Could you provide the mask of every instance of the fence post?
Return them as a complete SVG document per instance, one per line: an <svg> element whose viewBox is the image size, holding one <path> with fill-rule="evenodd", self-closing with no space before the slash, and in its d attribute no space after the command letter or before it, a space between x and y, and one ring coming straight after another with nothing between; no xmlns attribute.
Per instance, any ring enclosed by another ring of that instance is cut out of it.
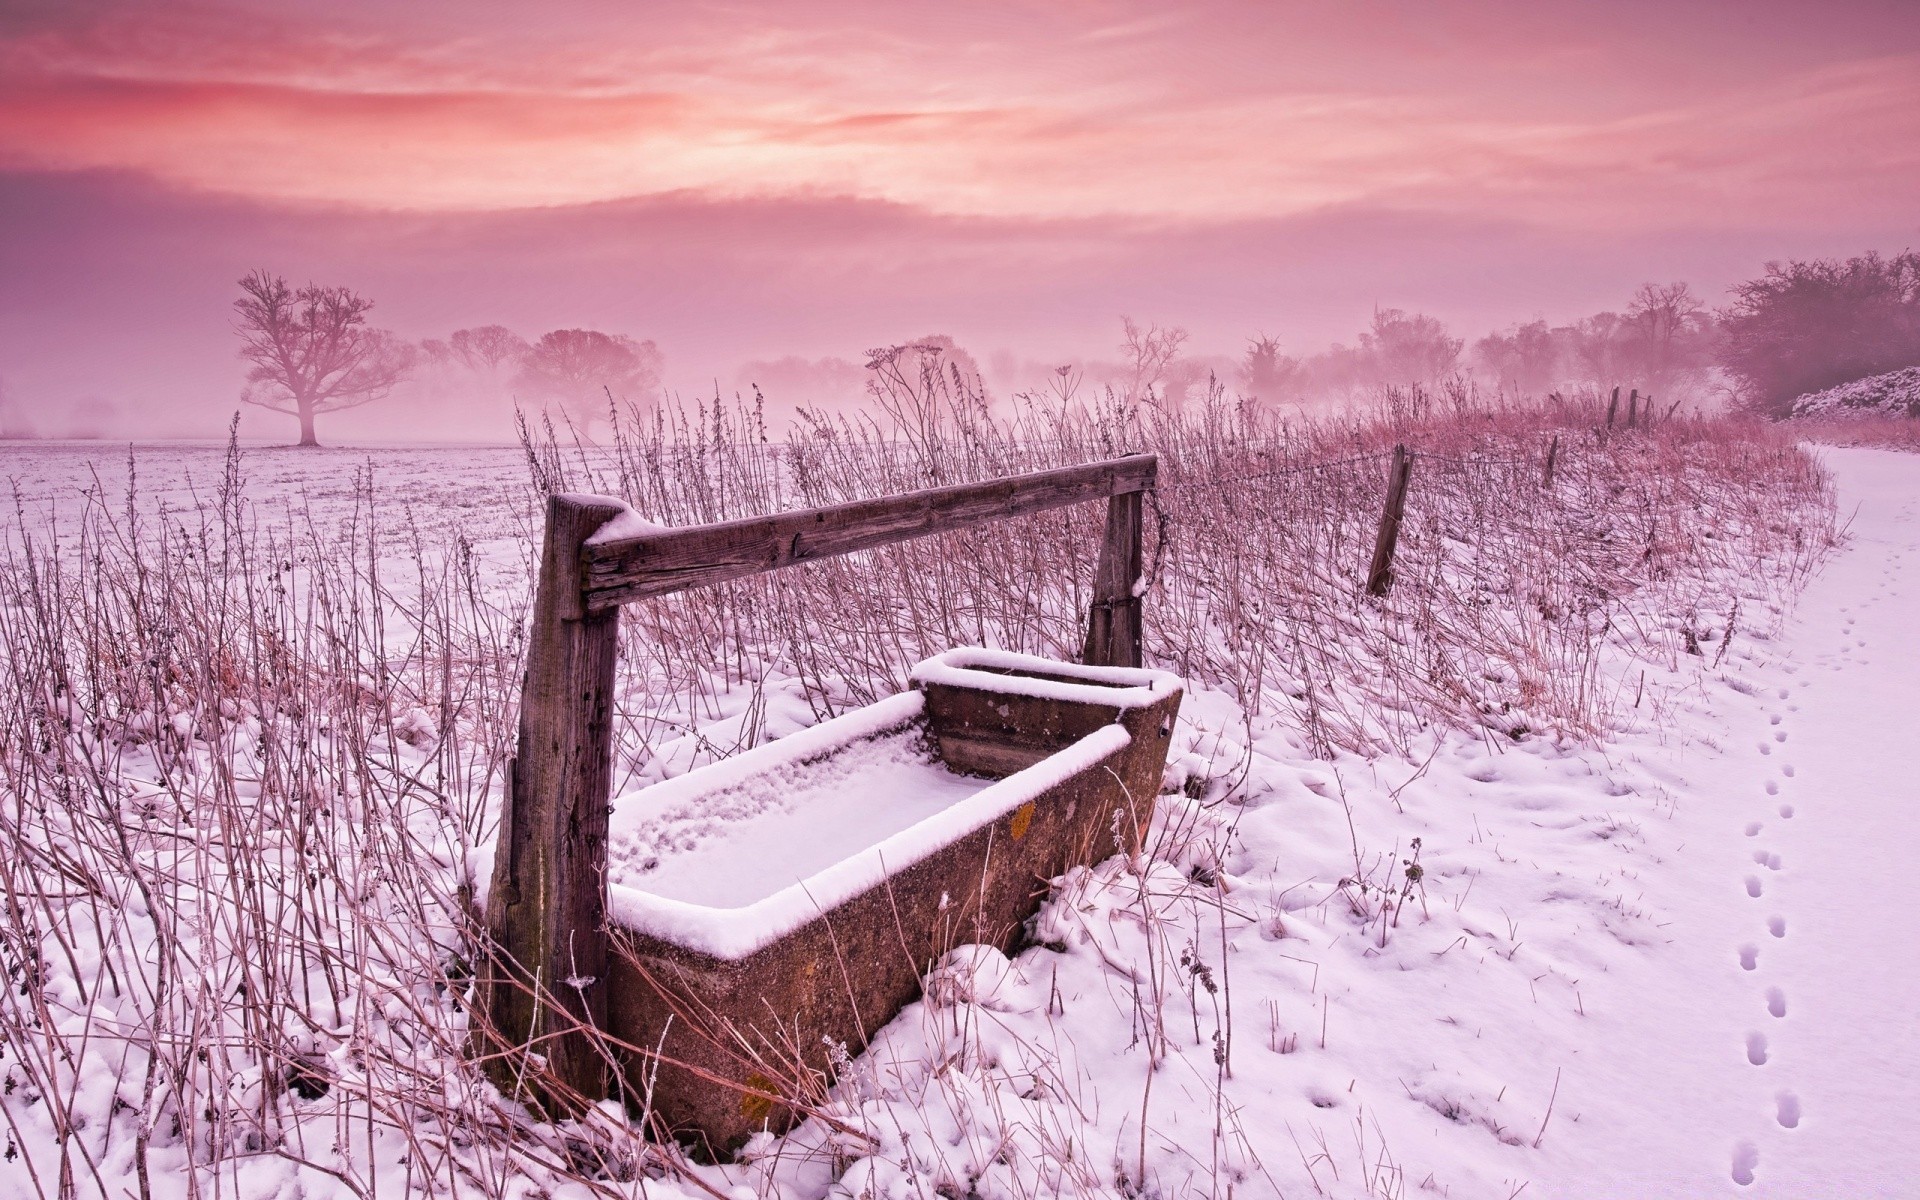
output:
<svg viewBox="0 0 1920 1200"><path fill-rule="evenodd" d="M1543 489L1552 487L1559 443L1558 435L1556 433L1552 438L1546 458L1541 485Z"/></svg>
<svg viewBox="0 0 1920 1200"><path fill-rule="evenodd" d="M1614 425L1618 407L1619 389L1617 384L1612 390L1606 418L1606 428L1611 430Z"/></svg>
<svg viewBox="0 0 1920 1200"><path fill-rule="evenodd" d="M1636 427L1639 407L1639 394L1637 388L1631 390L1627 420L1627 427L1631 429Z"/></svg>
<svg viewBox="0 0 1920 1200"><path fill-rule="evenodd" d="M1142 664L1142 598L1133 592L1143 570L1143 492L1116 493L1108 501L1106 528L1096 569L1083 661L1090 665L1139 668Z"/></svg>
<svg viewBox="0 0 1920 1200"><path fill-rule="evenodd" d="M489 1075L511 1096L523 1069L512 1050L538 1044L561 1094L530 1099L564 1108L570 1091L594 1103L608 1094L606 1064L590 1031L604 1027L608 943L605 922L605 855L612 768L612 696L619 609L588 613L582 603L581 559L583 542L623 508L601 497L550 496L520 704L517 755L512 761L486 917L492 952L483 966L481 999L500 1045L486 1046Z"/></svg>
<svg viewBox="0 0 1920 1200"><path fill-rule="evenodd" d="M1389 471L1387 493L1366 586L1367 593L1377 597L1386 595L1392 580L1392 564L1403 516L1412 460L1404 444L1397 444Z"/></svg>

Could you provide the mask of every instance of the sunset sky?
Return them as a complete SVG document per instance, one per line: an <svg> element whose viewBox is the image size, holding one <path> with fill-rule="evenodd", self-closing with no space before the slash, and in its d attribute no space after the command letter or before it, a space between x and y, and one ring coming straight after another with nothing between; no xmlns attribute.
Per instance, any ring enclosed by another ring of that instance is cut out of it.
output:
<svg viewBox="0 0 1920 1200"><path fill-rule="evenodd" d="M0 369L18 405L51 414L98 396L135 432L214 432L233 410L240 374L228 312L237 276L254 267L360 288L378 301L377 322L415 339L496 320L527 334L580 325L655 339L675 388L708 391L752 357L843 355L929 333L951 333L985 362L997 350L1043 360L1112 355L1121 314L1191 328L1197 350L1233 354L1254 331L1276 333L1296 352L1351 338L1377 304L1432 312L1469 337L1515 321L1619 307L1643 280L1688 280L1712 303L1768 260L1920 246L1920 7L1911 0L1332 0L1170 5L1115 2L652 4L551 0L536 6L426 0L348 0L330 5L0 0Z"/></svg>

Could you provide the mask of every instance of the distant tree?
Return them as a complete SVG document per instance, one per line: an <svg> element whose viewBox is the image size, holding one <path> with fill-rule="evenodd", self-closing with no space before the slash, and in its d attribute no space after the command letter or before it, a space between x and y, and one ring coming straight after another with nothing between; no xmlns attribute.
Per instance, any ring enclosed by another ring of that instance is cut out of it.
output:
<svg viewBox="0 0 1920 1200"><path fill-rule="evenodd" d="M1515 326L1504 333L1492 333L1476 342L1473 351L1473 359L1499 387L1511 389L1521 395L1534 395L1545 391L1555 382L1560 356L1560 347L1545 320L1537 320L1529 323Z"/></svg>
<svg viewBox="0 0 1920 1200"><path fill-rule="evenodd" d="M1783 414L1799 395L1920 363L1920 254L1910 251L1888 259L1872 252L1846 260L1768 263L1763 276L1733 286L1733 301L1721 314L1720 361L1744 401L1761 410Z"/></svg>
<svg viewBox="0 0 1920 1200"><path fill-rule="evenodd" d="M416 351L389 333L365 325L373 302L344 287L323 287L310 283L296 290L281 277L256 270L238 281L244 295L235 302L241 357L252 364L241 397L242 402L298 417L301 446L318 446L314 419L320 414L352 408L384 398L409 373Z"/></svg>
<svg viewBox="0 0 1920 1200"><path fill-rule="evenodd" d="M861 365L842 358L828 356L812 361L795 355L778 359L748 361L736 374L736 384L743 389L759 389L771 399L810 404L835 404L857 400L864 390L865 373Z"/></svg>
<svg viewBox="0 0 1920 1200"><path fill-rule="evenodd" d="M1567 349L1567 357L1577 379L1603 387L1621 384L1631 373L1624 320L1617 312L1605 311L1582 319L1558 331Z"/></svg>
<svg viewBox="0 0 1920 1200"><path fill-rule="evenodd" d="M1161 382L1189 336L1185 328L1150 325L1143 329L1129 317L1122 316L1123 342L1121 348L1130 376L1126 383L1126 398L1131 401L1151 400L1154 387Z"/></svg>
<svg viewBox="0 0 1920 1200"><path fill-rule="evenodd" d="M1237 375L1240 383L1249 395L1269 403L1279 403L1302 392L1306 381L1306 374L1302 360L1282 352L1278 338L1262 334L1251 339L1239 365Z"/></svg>
<svg viewBox="0 0 1920 1200"><path fill-rule="evenodd" d="M1439 319L1421 314L1409 314L1397 309L1375 310L1371 328L1360 335L1361 348L1371 359L1380 382L1391 384L1432 383L1452 373L1457 366L1465 340L1450 336Z"/></svg>
<svg viewBox="0 0 1920 1200"><path fill-rule="evenodd" d="M430 338L421 341L418 345L419 354L432 368L444 370L455 361L455 355L446 340Z"/></svg>
<svg viewBox="0 0 1920 1200"><path fill-rule="evenodd" d="M496 373L502 365L517 362L525 356L530 348L526 340L511 330L498 324L458 330L449 335L449 350L469 369L478 372Z"/></svg>
<svg viewBox="0 0 1920 1200"><path fill-rule="evenodd" d="M1639 288L1625 315L1622 332L1637 381L1650 392L1662 394L1701 374L1709 363L1714 323L1710 315L1686 283L1659 285L1648 283Z"/></svg>
<svg viewBox="0 0 1920 1200"><path fill-rule="evenodd" d="M650 396L660 385L664 357L653 342L593 330L569 329L547 332L521 356L517 384L537 396L563 404L583 424L589 424L604 412L607 395L631 399L636 393Z"/></svg>

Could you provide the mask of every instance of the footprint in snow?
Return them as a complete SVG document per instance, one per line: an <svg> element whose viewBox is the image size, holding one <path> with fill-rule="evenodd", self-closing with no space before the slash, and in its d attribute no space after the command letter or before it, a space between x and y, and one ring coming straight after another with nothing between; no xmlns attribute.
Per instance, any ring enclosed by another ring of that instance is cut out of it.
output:
<svg viewBox="0 0 1920 1200"><path fill-rule="evenodd" d="M1761 897L1763 889L1761 880L1757 877L1749 875L1745 880L1746 893L1753 898Z"/></svg>
<svg viewBox="0 0 1920 1200"><path fill-rule="evenodd" d="M1801 1119L1801 1110L1799 1098L1793 1092L1782 1090L1776 1097L1778 1123L1784 1128L1796 1129Z"/></svg>
<svg viewBox="0 0 1920 1200"><path fill-rule="evenodd" d="M1766 994L1768 1010L1771 1015L1776 1018L1785 1018L1787 1010L1786 999L1783 989L1777 987L1770 987Z"/></svg>
<svg viewBox="0 0 1920 1200"><path fill-rule="evenodd" d="M1741 966L1744 970L1751 971L1757 969L1758 948L1751 944L1744 944L1738 948L1738 952Z"/></svg>
<svg viewBox="0 0 1920 1200"><path fill-rule="evenodd" d="M1759 1151L1751 1142L1741 1142L1734 1149L1732 1161L1732 1178L1735 1183L1744 1186L1752 1184L1755 1178L1755 1169L1759 1162Z"/></svg>
<svg viewBox="0 0 1920 1200"><path fill-rule="evenodd" d="M1784 917L1775 916L1768 919L1768 930L1776 938L1784 938L1786 934L1786 923Z"/></svg>
<svg viewBox="0 0 1920 1200"><path fill-rule="evenodd" d="M1748 837L1755 837L1759 835L1762 830L1762 824L1759 822L1750 822L1745 829L1745 835Z"/></svg>
<svg viewBox="0 0 1920 1200"><path fill-rule="evenodd" d="M1772 752L1772 746L1764 742L1757 745L1759 752L1762 756L1769 756Z"/></svg>
<svg viewBox="0 0 1920 1200"><path fill-rule="evenodd" d="M1774 739L1776 743L1784 743L1788 737L1787 731L1777 731L1774 735Z"/></svg>
<svg viewBox="0 0 1920 1200"><path fill-rule="evenodd" d="M1767 1040L1764 1034L1757 1032L1750 1032L1746 1037L1747 1058L1750 1064L1756 1066L1763 1066L1768 1062Z"/></svg>
<svg viewBox="0 0 1920 1200"><path fill-rule="evenodd" d="M1770 780L1765 783L1765 791L1770 795L1777 795L1779 791L1779 786L1777 781Z"/></svg>
<svg viewBox="0 0 1920 1200"><path fill-rule="evenodd" d="M1781 770L1783 775L1790 778L1794 777L1795 773L1795 768L1790 764L1783 764Z"/></svg>
<svg viewBox="0 0 1920 1200"><path fill-rule="evenodd" d="M1782 716L1778 714L1773 714L1770 718L1769 724L1776 726L1782 723Z"/></svg>
<svg viewBox="0 0 1920 1200"><path fill-rule="evenodd" d="M1794 814L1794 807L1790 804L1782 804L1779 809L1779 815L1784 819L1791 819Z"/></svg>

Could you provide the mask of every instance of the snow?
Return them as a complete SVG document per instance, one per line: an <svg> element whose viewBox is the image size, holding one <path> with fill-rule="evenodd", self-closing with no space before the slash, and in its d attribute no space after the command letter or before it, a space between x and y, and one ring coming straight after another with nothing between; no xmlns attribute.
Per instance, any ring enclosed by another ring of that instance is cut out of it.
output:
<svg viewBox="0 0 1920 1200"><path fill-rule="evenodd" d="M910 677L915 684L938 684L1004 694L1065 702L1107 705L1122 709L1142 708L1157 702L1182 685L1176 676L1162 671L1066 664L1050 659L979 647L960 647L922 661L913 668ZM1039 672L1048 678L1007 672Z"/></svg>
<svg viewBox="0 0 1920 1200"><path fill-rule="evenodd" d="M1842 384L1799 397L1790 406L1794 417L1920 417L1920 366L1914 366Z"/></svg>
<svg viewBox="0 0 1920 1200"><path fill-rule="evenodd" d="M595 495L564 494L569 500L619 504L622 511L602 525L585 542L589 545L598 545L640 537L650 534L667 531L670 527L648 520L618 498Z"/></svg>
<svg viewBox="0 0 1920 1200"><path fill-rule="evenodd" d="M1913 1114L1920 1109L1920 982L1920 913L1904 893L1920 828L1912 755L1919 733L1920 660L1911 652L1920 588L1920 456L1867 449L1833 449L1822 454L1839 480L1842 511L1854 510L1850 544L1806 590L1776 649L1746 658L1686 712L1691 744L1644 755L1651 769L1673 772L1689 794L1669 835L1687 847L1664 885L1674 893L1674 954L1648 982L1668 998L1663 1020L1621 1030L1615 1053L1662 1086L1635 1090L1623 1071L1609 1100L1615 1122L1637 1151L1591 1163L1584 1179L1624 1187L1669 1181L1669 1195L1700 1194L1751 1174L1753 1194L1773 1197L1910 1195L1920 1166ZM1576 1176L1563 1176L1557 1194L1576 1195Z"/></svg>
<svg viewBox="0 0 1920 1200"><path fill-rule="evenodd" d="M814 758L785 754L747 777L720 782L707 776L736 775L708 768L617 799L609 843L609 879L613 884L684 902L716 908L738 908L756 902L982 791L992 781L949 771L931 752L923 726L910 724L852 742Z"/></svg>
<svg viewBox="0 0 1920 1200"><path fill-rule="evenodd" d="M617 800L610 823L609 915L628 928L720 958L743 959L905 868L1005 816L1053 786L1124 751L1131 740L1121 725L1107 725L1035 764L997 781L970 779L938 767L915 742L925 730L911 723L925 703L919 693L906 693ZM698 878L723 862L730 874L725 882ZM658 857L664 886L657 887L645 863ZM660 848L680 848L684 861L670 865ZM909 785L927 789L909 799L902 792Z"/></svg>
<svg viewBox="0 0 1920 1200"><path fill-rule="evenodd" d="M1919 909L1907 892L1920 823L1912 766L1920 660L1911 650L1920 594L1920 457L1872 450L1828 450L1851 535L1792 609L1756 581L1726 580L1742 611L1686 613L1689 629L1709 629L1699 657L1678 646L1678 611L1641 612L1609 649L1598 678L1645 703L1597 746L1528 732L1432 734L1407 757L1313 759L1299 736L1219 691L1190 686L1174 738L1171 793L1160 798L1159 860L1112 859L1059 881L1022 955L960 946L933 971L926 996L856 1054L829 1111L864 1139L811 1123L701 1177L723 1195L814 1197L1279 1195L1500 1197L1899 1196L1920 1176ZM772 862L701 808L823 755L876 785L840 790L867 814L829 832L816 859L723 894L686 878L655 895L632 886L633 854L615 868L615 917L712 953L739 957L1126 744L1114 726L1033 768L960 797L919 796L882 826L873 815L929 764L908 751L921 697L910 693L802 730L806 704L773 678L775 742L688 772L697 745L726 745L709 724L665 745L648 769L674 778L622 796L613 818L615 838L690 836L687 861ZM372 458L423 528L462 533L521 563L531 542L516 451L249 452L246 469L319 526L354 519L350 467ZM49 959L52 1024L98 1035L73 1100L109 1194L137 1194L119 1101L140 1102L133 1007L74 990L75 973ZM331 1195L329 1177L265 1153L197 1177L163 1136L154 1147L153 1194ZM33 505L68 514L96 464L114 495L117 447L0 447L0 465ZM186 509L220 478L218 447L142 453L142 486ZM47 1103L20 1089L5 1099L10 1141L43 1170L60 1157ZM969 649L922 666L1011 689L1079 686L1007 676L1008 656ZM347 1080L384 1015L346 1015L355 1034L300 1033ZM295 1145L323 1160L339 1137L335 1109L288 1107ZM418 767L437 739L429 712L396 714L394 761ZM768 791L758 816L788 829L836 791ZM129 806L159 795L165 766L139 745L124 753ZM400 1194L410 1144L382 1127L377 1154L385 1194ZM699 1192L671 1180L605 1181L608 1194L670 1200ZM1080 671L1101 701L1154 680ZM224 1104L241 1111L260 1101L260 1079L234 1077ZM0 1195L32 1191L18 1160L0 1165ZM149 919L131 898L120 919Z"/></svg>
<svg viewBox="0 0 1920 1200"><path fill-rule="evenodd" d="M1920 457L1853 449L1827 452L1853 532L1788 621L1750 590L1731 642L1709 638L1703 656L1617 653L1607 665L1614 687L1647 671L1646 706L1602 746L1447 734L1410 759L1308 761L1289 733L1248 720L1228 696L1191 689L1176 737L1177 765L1208 781L1199 801L1161 797L1167 860L1136 869L1115 858L1058 885L1035 930L1041 945L1008 962L977 946L940 964L928 997L883 1031L839 1088L835 1115L878 1138L834 1183L819 1164L828 1136L811 1124L716 1177L790 1195L1213 1195L1215 1172L1240 1195L1524 1197L1887 1196L1906 1194L1920 1167L1911 1114L1920 1108L1919 914L1904 892L1920 821L1909 764L1920 662L1905 650L1920 602ZM1237 799L1220 800L1219 765L1250 755Z"/></svg>

